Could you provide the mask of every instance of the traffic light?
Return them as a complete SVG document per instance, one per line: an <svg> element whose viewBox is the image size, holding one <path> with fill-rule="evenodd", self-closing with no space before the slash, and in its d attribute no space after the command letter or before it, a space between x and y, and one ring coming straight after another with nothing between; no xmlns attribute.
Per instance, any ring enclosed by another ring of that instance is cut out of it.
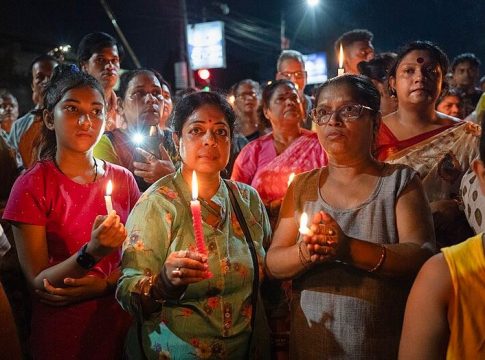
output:
<svg viewBox="0 0 485 360"><path fill-rule="evenodd" d="M205 69L200 69L196 71L195 82L196 80L196 86L204 91L210 91L211 79L211 73L209 70Z"/></svg>

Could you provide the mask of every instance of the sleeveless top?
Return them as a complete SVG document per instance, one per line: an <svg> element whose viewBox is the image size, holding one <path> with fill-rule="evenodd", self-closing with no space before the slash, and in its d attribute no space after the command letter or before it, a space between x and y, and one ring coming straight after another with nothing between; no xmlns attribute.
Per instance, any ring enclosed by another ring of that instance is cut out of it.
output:
<svg viewBox="0 0 485 360"><path fill-rule="evenodd" d="M450 335L447 352L447 359L485 359L485 256L481 233L464 242L454 246L441 249L449 268L453 289L453 297L448 308L448 316Z"/></svg>
<svg viewBox="0 0 485 360"><path fill-rule="evenodd" d="M293 281L293 288L291 310L290 359L396 359L397 355L405 304L411 283L409 279L395 279L385 278L338 262L316 265ZM295 219L298 223L302 211L308 212L310 219L314 213L323 210L331 215L341 227L344 233L353 238L383 244L395 244L399 242L396 224L395 207L399 196L417 173L409 167L397 164L386 164L382 176L378 181L374 190L365 202L354 208L346 209L335 209L324 201L319 192L319 181L322 169L317 169L295 177Z"/></svg>

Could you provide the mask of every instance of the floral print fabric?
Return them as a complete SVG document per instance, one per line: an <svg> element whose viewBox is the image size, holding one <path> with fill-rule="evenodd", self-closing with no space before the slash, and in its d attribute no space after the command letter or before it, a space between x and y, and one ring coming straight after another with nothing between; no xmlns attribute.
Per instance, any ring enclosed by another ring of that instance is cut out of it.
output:
<svg viewBox="0 0 485 360"><path fill-rule="evenodd" d="M251 294L254 268L248 246L236 217L232 210L226 185L222 180L219 189L211 200L220 206L220 220L218 227L212 227L203 220L210 214L208 210L202 205L204 237L208 251L208 264L213 277L188 286L181 300L174 302L165 302L160 311L143 322L143 343L145 354L150 358L191 359L226 358L237 359L246 357L251 331ZM189 203L190 190L179 171L158 181L144 194L135 207L127 222L128 237L124 245L122 262L123 274L118 285L117 298L125 309L138 316L137 296L140 292L139 284L148 276L160 272L169 253L185 249L196 250ZM265 211L256 191L247 185L231 182L254 241L261 267L264 256L263 243L270 240L270 228ZM135 335L127 341L136 347L137 340Z"/></svg>

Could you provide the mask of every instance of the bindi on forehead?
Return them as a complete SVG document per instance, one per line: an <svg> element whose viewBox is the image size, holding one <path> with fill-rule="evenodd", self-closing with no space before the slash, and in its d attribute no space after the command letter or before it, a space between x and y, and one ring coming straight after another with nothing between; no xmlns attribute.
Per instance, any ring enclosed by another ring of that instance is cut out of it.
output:
<svg viewBox="0 0 485 360"><path fill-rule="evenodd" d="M424 58L420 57L419 56L416 60L416 62L420 64L424 62Z"/></svg>

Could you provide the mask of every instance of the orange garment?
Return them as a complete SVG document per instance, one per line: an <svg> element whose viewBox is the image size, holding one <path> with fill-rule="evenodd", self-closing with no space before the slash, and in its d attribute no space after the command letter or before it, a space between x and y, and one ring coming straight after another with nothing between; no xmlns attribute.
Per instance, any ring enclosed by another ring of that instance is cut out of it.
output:
<svg viewBox="0 0 485 360"><path fill-rule="evenodd" d="M448 308L448 321L450 329L450 337L447 352L447 359L485 359L485 255L481 233L460 244L441 249L448 264L453 287L453 295Z"/></svg>
<svg viewBox="0 0 485 360"><path fill-rule="evenodd" d="M39 140L41 135L43 124L42 116L36 114L34 121L28 129L24 132L19 141L18 150L22 158L25 170L26 169L30 168L33 163L37 160L37 148Z"/></svg>

